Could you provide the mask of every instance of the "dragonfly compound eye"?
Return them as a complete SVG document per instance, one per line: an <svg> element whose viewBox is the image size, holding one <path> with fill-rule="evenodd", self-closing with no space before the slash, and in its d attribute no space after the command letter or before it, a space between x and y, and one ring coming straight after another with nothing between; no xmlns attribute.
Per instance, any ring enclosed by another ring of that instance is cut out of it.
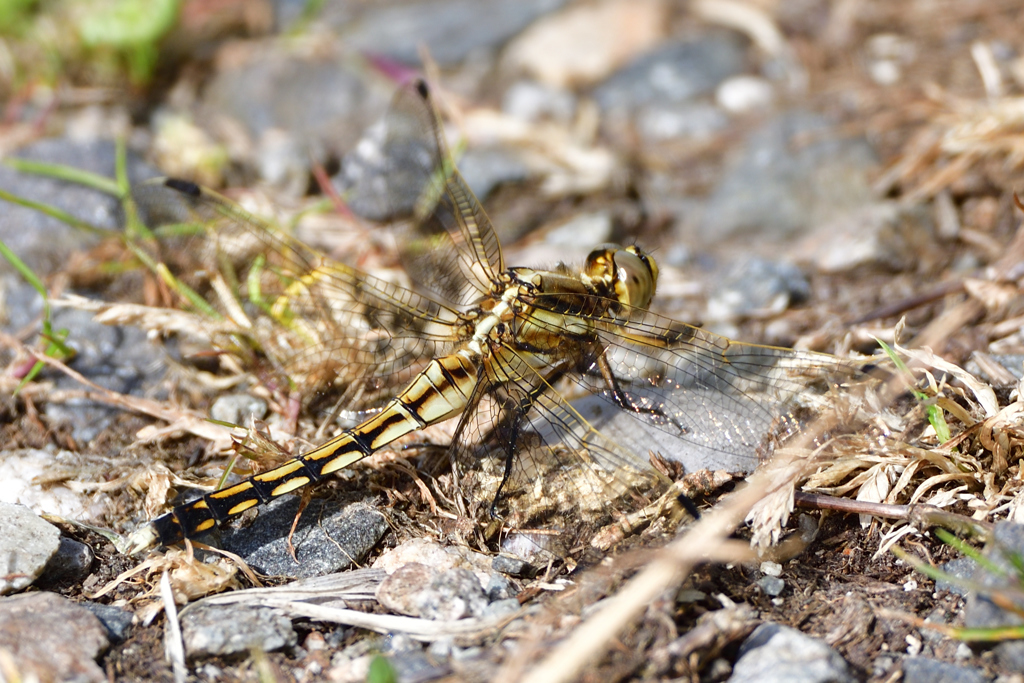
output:
<svg viewBox="0 0 1024 683"><path fill-rule="evenodd" d="M613 259L615 267L615 294L620 302L635 308L644 309L648 307L655 293L658 270L654 260L636 247L632 246L627 248L618 250L614 253Z"/></svg>

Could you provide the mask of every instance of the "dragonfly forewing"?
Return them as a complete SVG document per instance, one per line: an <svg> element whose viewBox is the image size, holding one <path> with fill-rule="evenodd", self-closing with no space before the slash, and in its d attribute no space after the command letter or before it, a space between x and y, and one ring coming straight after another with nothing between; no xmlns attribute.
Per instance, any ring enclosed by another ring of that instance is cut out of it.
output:
<svg viewBox="0 0 1024 683"><path fill-rule="evenodd" d="M386 135L383 147L386 172L386 194L393 218L398 221L395 227L398 246L404 267L418 287L456 305L467 305L488 294L505 269L500 244L488 217L452 161L430 92L422 82L415 82L399 91L386 118Z"/></svg>

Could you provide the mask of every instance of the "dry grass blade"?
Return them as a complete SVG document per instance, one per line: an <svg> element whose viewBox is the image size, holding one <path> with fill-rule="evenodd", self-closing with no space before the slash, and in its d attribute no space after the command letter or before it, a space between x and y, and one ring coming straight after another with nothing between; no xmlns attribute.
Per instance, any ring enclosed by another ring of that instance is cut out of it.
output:
<svg viewBox="0 0 1024 683"><path fill-rule="evenodd" d="M171 663L174 676L176 683L184 683L188 677L188 670L185 660L184 646L181 629L168 572L164 571L160 580L160 592L162 597L167 623L168 632L165 638L165 656Z"/></svg>
<svg viewBox="0 0 1024 683"><path fill-rule="evenodd" d="M171 407L163 403L140 397L118 393L93 382L61 361L24 346L21 342L0 331L0 341L13 348L17 348L41 362L58 370L90 389L84 396L89 399L129 411L146 415L169 422L173 429L181 433L189 433L227 447L231 442L231 429L212 423L203 415L195 411Z"/></svg>
<svg viewBox="0 0 1024 683"><path fill-rule="evenodd" d="M432 641L453 636L463 643L480 642L514 619L515 615L484 619L463 619L447 621L401 616L374 614L349 608L350 603L376 602L375 591L388 574L381 569L361 569L302 580L278 587L254 588L211 596L195 604L268 606L279 609L294 618L306 618L358 627L389 634L400 633L421 641Z"/></svg>
<svg viewBox="0 0 1024 683"><path fill-rule="evenodd" d="M213 596L204 599L202 603L219 605L234 604L243 604L254 599L279 598L297 601L304 600L353 600L357 601L374 600L375 590L388 574L384 571L379 569L360 569L295 581L284 586L251 588Z"/></svg>

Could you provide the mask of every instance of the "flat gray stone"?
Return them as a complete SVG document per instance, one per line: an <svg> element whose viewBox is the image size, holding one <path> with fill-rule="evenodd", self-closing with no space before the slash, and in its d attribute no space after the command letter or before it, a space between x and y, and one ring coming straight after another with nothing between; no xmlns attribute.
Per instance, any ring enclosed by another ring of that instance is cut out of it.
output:
<svg viewBox="0 0 1024 683"><path fill-rule="evenodd" d="M979 669L972 667L961 666L924 657L908 657L903 662L903 683L984 683L990 679Z"/></svg>
<svg viewBox="0 0 1024 683"><path fill-rule="evenodd" d="M872 201L869 177L878 164L875 152L865 139L845 137L820 115L795 109L778 116L750 134L739 154L735 156L705 206L701 223L701 237L708 243L739 235L756 234L779 238L802 233Z"/></svg>
<svg viewBox="0 0 1024 683"><path fill-rule="evenodd" d="M608 113L621 114L653 104L681 103L711 92L723 80L740 72L745 65L746 49L743 42L735 34L721 32L697 39L669 43L641 56L612 75L593 92L600 107Z"/></svg>
<svg viewBox="0 0 1024 683"><path fill-rule="evenodd" d="M409 563L398 569L380 584L375 595L382 605L399 613L431 619L448 620L483 616L488 606L488 599L476 574L466 568L457 568L439 572L429 566L417 563Z"/></svg>
<svg viewBox="0 0 1024 683"><path fill-rule="evenodd" d="M0 503L0 562L2 566L0 573L0 596L20 591L33 583L43 572L49 561L57 552L60 545L60 531L23 505Z"/></svg>
<svg viewBox="0 0 1024 683"><path fill-rule="evenodd" d="M255 521L245 528L230 528L223 531L221 547L240 555L254 569L268 575L304 578L338 572L360 562L389 529L385 516L375 508L360 502L347 505L336 501L312 500L303 512L292 540L298 563L292 557L288 547L288 536L300 503L296 496L283 496L261 509Z"/></svg>
<svg viewBox="0 0 1024 683"><path fill-rule="evenodd" d="M729 321L752 315L764 315L783 312L792 304L806 300L810 294L810 285L806 277L798 267L785 261L772 261L756 257L747 259L732 266L722 279L721 286L715 288L707 303L706 320Z"/></svg>
<svg viewBox="0 0 1024 683"><path fill-rule="evenodd" d="M53 593L38 592L0 599L0 650L7 652L13 661L14 669L21 674L21 680L59 681L79 683L103 683L108 679L95 660L110 645L105 630L98 618L84 607Z"/></svg>
<svg viewBox="0 0 1024 683"><path fill-rule="evenodd" d="M133 626L134 616L132 612L116 606L90 602L84 602L80 605L87 609L99 619L106 631L108 637L111 642L118 643L127 639L131 632Z"/></svg>
<svg viewBox="0 0 1024 683"><path fill-rule="evenodd" d="M199 605L183 612L181 616L182 637L187 658L247 654L254 650L269 652L296 646L297 636L291 624L291 620L278 610L268 607L232 605Z"/></svg>
<svg viewBox="0 0 1024 683"><path fill-rule="evenodd" d="M488 606L488 601L480 582L476 575L468 569L456 568L444 572L434 578L428 587L419 594L416 599L419 614L425 618L441 620L453 620L470 617L482 617Z"/></svg>
<svg viewBox="0 0 1024 683"><path fill-rule="evenodd" d="M266 142L265 136L275 130L287 131L307 154L323 163L329 155L340 156L355 144L364 129L386 109L388 89L372 86L351 63L331 57L301 57L278 50L256 51L216 74L206 89L202 103L203 118L227 116L241 123L255 143Z"/></svg>
<svg viewBox="0 0 1024 683"><path fill-rule="evenodd" d="M373 5L356 20L347 20L339 28L343 29L342 38L351 47L408 64L420 64L419 45L425 45L433 59L444 66L459 62L480 50L495 49L518 33L537 18L564 5L565 0L519 0L515 2L500 0L428 0L381 7Z"/></svg>
<svg viewBox="0 0 1024 683"><path fill-rule="evenodd" d="M855 683L856 679L845 660L833 649L821 641L806 635L794 629L776 624L766 623L758 627L747 639L740 648L740 655L734 667L732 676L728 679L730 683Z"/></svg>

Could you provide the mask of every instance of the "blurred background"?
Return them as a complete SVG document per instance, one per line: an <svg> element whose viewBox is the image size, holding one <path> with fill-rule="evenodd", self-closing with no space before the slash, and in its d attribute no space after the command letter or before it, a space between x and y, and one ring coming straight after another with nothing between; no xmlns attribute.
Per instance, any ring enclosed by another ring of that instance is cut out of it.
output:
<svg viewBox="0 0 1024 683"><path fill-rule="evenodd" d="M365 258L364 222L385 218L378 203L352 190L373 168L376 127L396 87L421 72L436 86L460 168L489 211L515 265L580 260L594 243L637 241L653 251L664 269L658 305L675 315L745 338L831 350L868 344L870 333L882 336L904 312L915 334L933 320L950 293L928 289L938 280L968 276L1000 256L1017 222L1011 196L1019 163L1024 59L1019 53L1022 11L1017 3L1000 1L747 0L605 0L600 2L465 0L390 2L267 0L0 0L0 154L58 163L113 175L115 139L127 142L132 180L159 174L182 176L238 196L257 191L275 211L296 211L312 198L338 193L333 207L306 221L300 233L346 259ZM96 240L23 207L5 206L0 238L31 264L50 273L76 248ZM117 229L116 202L93 192L2 168L0 189L51 203L103 228ZM966 336L944 349L960 360L987 341ZM878 309L911 299L916 303L894 312Z"/></svg>

